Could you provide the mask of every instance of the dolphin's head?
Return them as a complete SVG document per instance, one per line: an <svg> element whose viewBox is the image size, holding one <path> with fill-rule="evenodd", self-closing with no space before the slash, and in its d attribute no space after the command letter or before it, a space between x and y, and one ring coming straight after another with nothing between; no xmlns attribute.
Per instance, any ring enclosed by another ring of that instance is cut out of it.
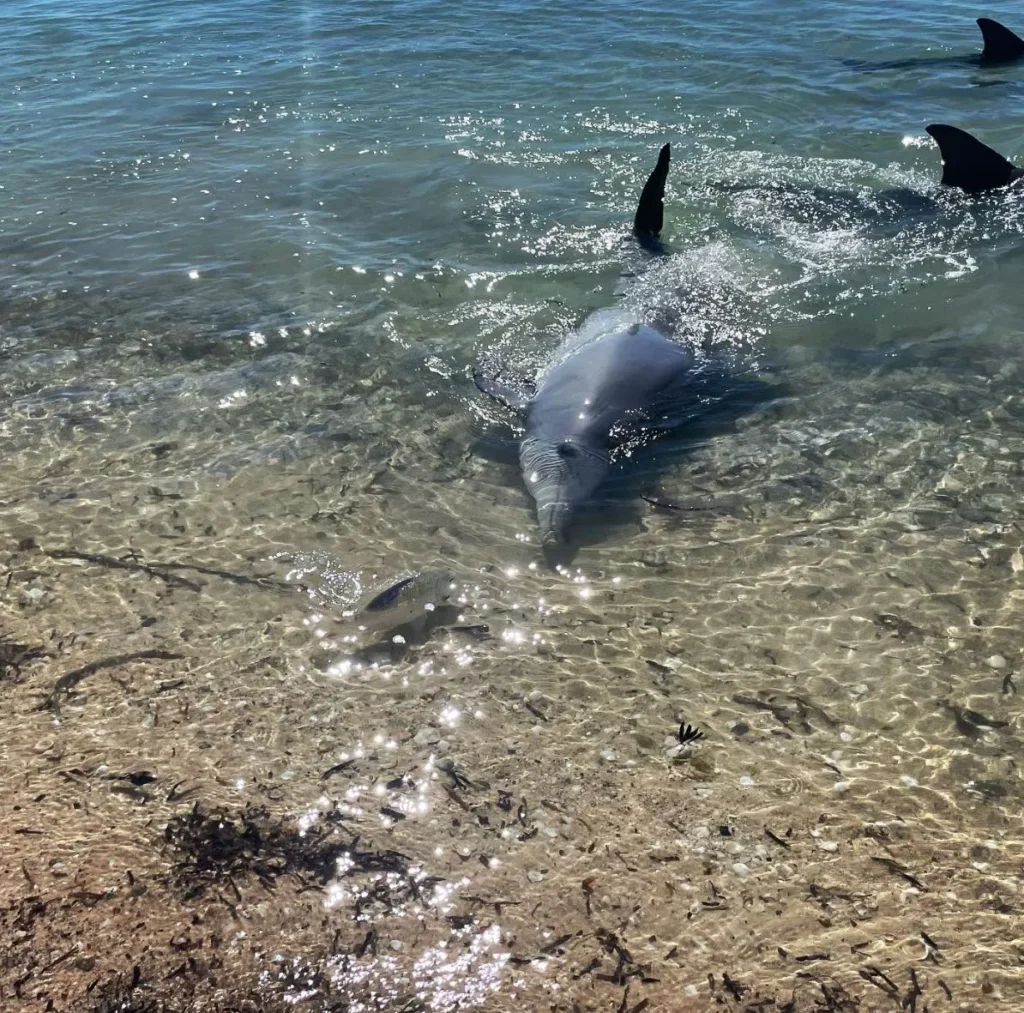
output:
<svg viewBox="0 0 1024 1013"><path fill-rule="evenodd" d="M524 480L535 501L542 544L546 550L565 542L572 514L589 499L609 471L609 460L604 450L574 438L559 440L546 440L530 435L520 445L520 463Z"/></svg>

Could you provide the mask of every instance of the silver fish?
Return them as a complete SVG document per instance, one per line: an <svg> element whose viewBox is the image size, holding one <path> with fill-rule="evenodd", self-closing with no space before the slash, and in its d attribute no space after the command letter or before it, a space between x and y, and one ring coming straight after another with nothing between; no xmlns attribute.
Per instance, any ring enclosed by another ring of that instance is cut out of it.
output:
<svg viewBox="0 0 1024 1013"><path fill-rule="evenodd" d="M342 614L363 633L382 634L407 626L414 632L421 632L438 608L448 605L456 587L455 577L448 570L431 568L420 571L409 572L376 585L359 598L351 610Z"/></svg>

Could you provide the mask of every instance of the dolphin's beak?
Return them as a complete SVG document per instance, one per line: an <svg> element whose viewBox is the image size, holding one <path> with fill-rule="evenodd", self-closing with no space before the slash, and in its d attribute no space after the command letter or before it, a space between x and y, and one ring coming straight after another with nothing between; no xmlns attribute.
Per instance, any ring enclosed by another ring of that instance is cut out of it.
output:
<svg viewBox="0 0 1024 1013"><path fill-rule="evenodd" d="M562 502L556 501L538 506L537 513L542 545L547 549L561 545L565 542L571 510L568 505Z"/></svg>

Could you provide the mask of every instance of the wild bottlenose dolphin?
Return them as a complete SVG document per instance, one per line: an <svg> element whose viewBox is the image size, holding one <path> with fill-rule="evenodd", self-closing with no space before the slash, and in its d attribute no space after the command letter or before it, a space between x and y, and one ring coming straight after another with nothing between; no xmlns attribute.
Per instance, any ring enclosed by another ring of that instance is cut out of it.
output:
<svg viewBox="0 0 1024 1013"><path fill-rule="evenodd" d="M1024 40L999 22L988 18L977 18L977 24L982 33L983 47L982 52L963 56L921 57L896 60L876 61L852 59L843 61L844 65L855 70L870 71L902 70L915 68L967 65L979 65L985 67L997 66L1015 62L1024 57Z"/></svg>
<svg viewBox="0 0 1024 1013"><path fill-rule="evenodd" d="M827 226L838 219L844 227L869 223L882 232L903 229L914 219L925 221L950 210L949 203L932 194L903 187L890 189L852 192L820 186L758 180L706 183L707 190L728 193L760 192L778 198L794 217ZM960 189L971 195L1015 186L1024 175L1024 171L962 129L944 124L931 124L925 129L939 147L943 168L940 185Z"/></svg>
<svg viewBox="0 0 1024 1013"><path fill-rule="evenodd" d="M508 384L475 371L474 378L479 389L521 414L525 430L519 445L519 464L527 488L535 503L541 539L546 551L566 541L572 515L591 498L611 470L617 449L627 444L636 449L647 438L701 416L736 393L748 393L765 386L733 376L706 356L696 354L620 306L596 310L557 350L532 383ZM664 215L664 190L670 162L670 145L665 144L643 189L634 218L632 233L640 247L654 254L663 252L660 236Z"/></svg>
<svg viewBox="0 0 1024 1013"><path fill-rule="evenodd" d="M969 193L976 193L1006 187L1016 183L1024 174L1024 170L1014 166L1005 158L993 149L985 145L970 134L956 127L942 124L931 124L925 130L938 144L943 161L943 174L940 182L945 185L959 188Z"/></svg>

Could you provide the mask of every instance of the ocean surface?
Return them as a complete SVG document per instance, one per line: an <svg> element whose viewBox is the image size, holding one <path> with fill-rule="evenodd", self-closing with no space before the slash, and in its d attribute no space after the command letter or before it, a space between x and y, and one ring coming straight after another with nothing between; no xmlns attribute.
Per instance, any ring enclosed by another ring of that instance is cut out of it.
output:
<svg viewBox="0 0 1024 1013"><path fill-rule="evenodd" d="M979 13L1024 32L1024 13L936 2L427 2L7 0L0 18L0 634L29 651L0 664L0 768L10 790L0 817L0 907L19 949L0 969L0 1000L95 1003L98 996L188 996L196 1009L237 1009L243 995L315 1008L388 1009L701 1009L792 996L797 1009L872 1009L921 987L934 1008L1007 1009L1022 998L1017 931L1023 836L1019 697L1024 559L1024 197L943 190L928 123L953 123L1024 165L1024 65L981 68ZM474 390L473 366L528 375L593 311L618 302L664 325L677 341L721 349L778 387L766 405L625 462L580 525L572 562L554 571L543 563L505 412ZM366 592L432 566L450 573L459 616L378 654L354 651L344 622ZM628 236L637 196L664 142L672 143L663 258L639 257ZM238 857L310 833L353 842L328 874ZM241 829L260 806L260 834L189 864L180 823L192 810ZM653 487L687 510L658 510L637 494ZM679 751L679 723L697 724L705 738ZM59 903L25 921L34 896Z"/></svg>

